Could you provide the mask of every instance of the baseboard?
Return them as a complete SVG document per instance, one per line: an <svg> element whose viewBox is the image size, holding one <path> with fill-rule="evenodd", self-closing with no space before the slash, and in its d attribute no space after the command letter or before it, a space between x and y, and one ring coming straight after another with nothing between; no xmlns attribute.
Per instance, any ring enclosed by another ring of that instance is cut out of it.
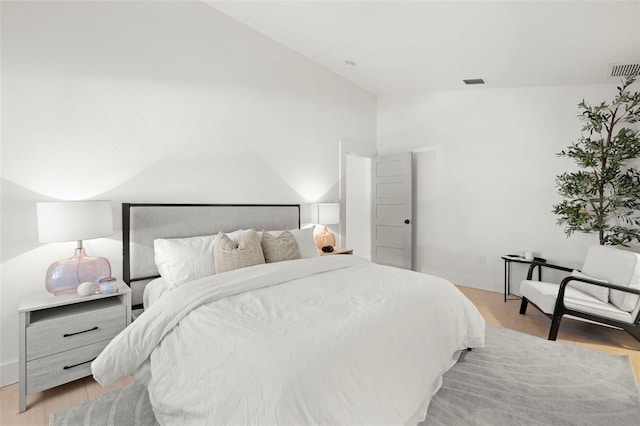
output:
<svg viewBox="0 0 640 426"><path fill-rule="evenodd" d="M476 280L472 280L468 278L464 278L453 280L454 284L488 291L499 293L503 292L502 288L498 289L492 282L475 279Z"/></svg>
<svg viewBox="0 0 640 426"><path fill-rule="evenodd" d="M12 362L8 362L0 365L0 387L2 387L16 383L19 381L18 366L18 359Z"/></svg>
<svg viewBox="0 0 640 426"><path fill-rule="evenodd" d="M424 273L441 277L446 279L457 285L485 290L493 292L502 293L503 291L503 283L502 281L498 283L491 279L478 277L479 276L472 276L449 271L448 272L431 270L426 268L417 272Z"/></svg>

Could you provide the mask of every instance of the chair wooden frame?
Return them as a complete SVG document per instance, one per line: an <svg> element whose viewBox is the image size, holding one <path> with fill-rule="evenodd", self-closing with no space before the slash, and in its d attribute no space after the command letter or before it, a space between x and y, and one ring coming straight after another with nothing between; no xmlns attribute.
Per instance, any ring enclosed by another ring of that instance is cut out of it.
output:
<svg viewBox="0 0 640 426"><path fill-rule="evenodd" d="M564 295L567 284L572 281L579 281L628 293L640 295L640 290L608 283L572 276L568 276L561 281L553 314L547 314L532 302L523 296L519 313L524 316L529 302L552 320L548 340L556 341L561 320L564 315L570 315L598 323L604 324L622 329L631 334L634 338L640 342L640 313L639 311L632 323L628 323L605 317L589 313L579 311L566 307L564 303ZM529 268L527 276L527 280L531 280L535 268L547 267L568 272L573 272L572 268L534 261Z"/></svg>

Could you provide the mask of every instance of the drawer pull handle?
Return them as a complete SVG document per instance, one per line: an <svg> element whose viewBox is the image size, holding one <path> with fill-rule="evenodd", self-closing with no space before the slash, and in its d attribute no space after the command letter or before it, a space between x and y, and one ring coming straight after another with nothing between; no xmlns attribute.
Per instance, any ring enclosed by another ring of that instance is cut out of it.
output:
<svg viewBox="0 0 640 426"><path fill-rule="evenodd" d="M65 334L64 333L63 337L68 337L84 333L96 330L98 329L98 326L96 326L90 329L78 332Z"/></svg>
<svg viewBox="0 0 640 426"><path fill-rule="evenodd" d="M68 366L64 366L63 369L65 370L73 368L79 366L89 363L90 363L96 359L97 358L93 358L93 359L87 361L72 365Z"/></svg>

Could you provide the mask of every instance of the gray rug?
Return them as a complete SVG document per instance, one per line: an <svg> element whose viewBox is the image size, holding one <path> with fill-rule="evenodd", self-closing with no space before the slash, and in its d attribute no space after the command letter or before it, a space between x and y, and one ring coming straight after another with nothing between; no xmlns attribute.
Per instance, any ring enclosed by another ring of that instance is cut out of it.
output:
<svg viewBox="0 0 640 426"><path fill-rule="evenodd" d="M489 426L536 425L579 425L640 426L640 391L637 386L629 358L625 356L613 356L557 342L553 342L499 327L487 326L486 348L465 353L458 363L444 375L443 385L432 401L425 421L419 425L485 425ZM77 425L96 426L106 425L157 426L145 387L137 384L131 384L50 415L50 426Z"/></svg>
<svg viewBox="0 0 640 426"><path fill-rule="evenodd" d="M484 426L513 425L640 426L640 393L630 360L627 356L614 356L497 327L487 326L486 339L486 348L472 350L444 375L443 386L433 398L425 420L421 425L473 425Z"/></svg>

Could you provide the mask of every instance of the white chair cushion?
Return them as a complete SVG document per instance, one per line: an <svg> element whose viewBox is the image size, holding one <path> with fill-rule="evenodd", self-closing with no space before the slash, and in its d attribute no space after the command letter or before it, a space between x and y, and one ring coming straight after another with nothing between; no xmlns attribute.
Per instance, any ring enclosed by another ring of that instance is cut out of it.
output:
<svg viewBox="0 0 640 426"><path fill-rule="evenodd" d="M607 280L609 283L631 288L640 289L640 254L607 246L594 245L589 250L583 267L581 271L585 274ZM615 290L610 290L609 298L611 303L623 310L629 312L635 311L639 304L640 296Z"/></svg>
<svg viewBox="0 0 640 426"><path fill-rule="evenodd" d="M622 310L610 303L605 303L592 296L572 287L566 286L564 301L566 307L575 310L625 322L632 323L632 317L630 313ZM520 291L522 295L537 306L544 312L548 314L553 314L559 289L559 284L536 281L525 280L521 282Z"/></svg>
<svg viewBox="0 0 640 426"><path fill-rule="evenodd" d="M580 281L569 281L568 286L575 288L583 292L591 295L595 297L605 303L609 303L609 288L590 284ZM571 276L575 277L588 279L604 283L607 283L607 281L581 273L581 272L575 270L571 272Z"/></svg>

